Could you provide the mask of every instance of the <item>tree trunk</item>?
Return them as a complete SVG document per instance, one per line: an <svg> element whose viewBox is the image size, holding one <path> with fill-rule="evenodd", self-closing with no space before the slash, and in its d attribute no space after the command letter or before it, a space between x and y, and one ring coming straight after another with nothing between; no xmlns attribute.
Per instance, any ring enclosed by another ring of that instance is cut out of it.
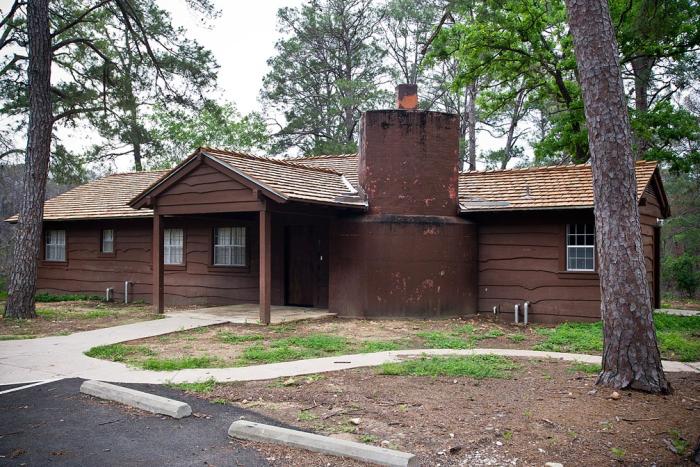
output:
<svg viewBox="0 0 700 467"><path fill-rule="evenodd" d="M143 169L142 158L141 148L141 144L137 142L136 141L133 145L134 170L137 171L142 171Z"/></svg>
<svg viewBox="0 0 700 467"><path fill-rule="evenodd" d="M469 170L476 170L476 107L477 87L475 82L467 87L467 110L468 118L467 122L468 130L468 156Z"/></svg>
<svg viewBox="0 0 700 467"><path fill-rule="evenodd" d="M50 89L51 75L51 42L48 13L48 0L33 0L27 3L28 58L28 73L29 114L23 183L23 192L16 230L16 238L8 290L8 298L5 309L5 316L13 318L36 318L34 297L36 290L37 267L41 249L43 208L50 155L50 149L53 119Z"/></svg>
<svg viewBox="0 0 700 467"><path fill-rule="evenodd" d="M650 57L643 56L632 59L631 63L634 76L635 102L635 108L639 113L643 113L647 112L649 107L648 96L648 92L651 82L654 59ZM636 155L637 159L643 159L645 154L651 146L650 142L644 138L636 136L636 141L637 151Z"/></svg>
<svg viewBox="0 0 700 467"><path fill-rule="evenodd" d="M630 124L617 55L618 49L608 7L607 0L566 0L570 30L573 37L588 129L594 189L594 202L598 265L601 290L601 309L604 333L603 369L596 383L617 388L629 388L658 393L668 393L671 388L664 375L657 343L643 253L637 198Z"/></svg>

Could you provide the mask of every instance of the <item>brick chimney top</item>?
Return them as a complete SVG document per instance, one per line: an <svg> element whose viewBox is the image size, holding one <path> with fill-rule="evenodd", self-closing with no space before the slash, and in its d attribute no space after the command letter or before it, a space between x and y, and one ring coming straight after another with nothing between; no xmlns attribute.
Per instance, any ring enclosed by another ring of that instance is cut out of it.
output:
<svg viewBox="0 0 700 467"><path fill-rule="evenodd" d="M401 84L396 87L397 97L397 105L398 109L405 110L416 110L418 106L417 85L415 84Z"/></svg>

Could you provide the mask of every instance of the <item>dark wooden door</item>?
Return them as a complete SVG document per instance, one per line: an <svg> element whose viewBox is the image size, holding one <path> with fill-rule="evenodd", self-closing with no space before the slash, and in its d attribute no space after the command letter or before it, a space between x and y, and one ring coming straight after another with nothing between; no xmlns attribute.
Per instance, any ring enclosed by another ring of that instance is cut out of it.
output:
<svg viewBox="0 0 700 467"><path fill-rule="evenodd" d="M300 306L314 306L316 302L319 262L319 256L317 250L318 235L314 226L306 225L299 226L287 226L286 231L286 304Z"/></svg>

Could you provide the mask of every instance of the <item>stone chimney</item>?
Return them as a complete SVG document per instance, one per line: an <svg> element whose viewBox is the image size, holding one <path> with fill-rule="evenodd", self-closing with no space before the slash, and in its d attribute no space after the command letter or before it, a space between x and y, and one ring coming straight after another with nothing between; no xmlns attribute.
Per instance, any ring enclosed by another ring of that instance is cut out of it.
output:
<svg viewBox="0 0 700 467"><path fill-rule="evenodd" d="M397 89L398 109L369 111L363 114L360 122L359 181L368 198L370 214L453 216L458 215L457 192L459 163L459 119L457 115L417 110L417 98L416 85L399 85Z"/></svg>

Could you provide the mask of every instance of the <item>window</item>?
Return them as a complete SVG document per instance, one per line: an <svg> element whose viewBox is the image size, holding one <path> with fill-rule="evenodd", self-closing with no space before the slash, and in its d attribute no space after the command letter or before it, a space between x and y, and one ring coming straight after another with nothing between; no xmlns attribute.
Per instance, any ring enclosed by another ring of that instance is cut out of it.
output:
<svg viewBox="0 0 700 467"><path fill-rule="evenodd" d="M60 262L66 260L66 230L49 230L46 232L45 247L45 260L50 261L56 261Z"/></svg>
<svg viewBox="0 0 700 467"><path fill-rule="evenodd" d="M184 233L183 229L164 229L164 264L179 265L183 264L183 247Z"/></svg>
<svg viewBox="0 0 700 467"><path fill-rule="evenodd" d="M246 266L246 227L226 227L224 228L216 228L214 234L214 266Z"/></svg>
<svg viewBox="0 0 700 467"><path fill-rule="evenodd" d="M102 232L101 253L114 253L114 229L103 229Z"/></svg>
<svg viewBox="0 0 700 467"><path fill-rule="evenodd" d="M567 271L595 271L595 232L593 224L567 224Z"/></svg>

